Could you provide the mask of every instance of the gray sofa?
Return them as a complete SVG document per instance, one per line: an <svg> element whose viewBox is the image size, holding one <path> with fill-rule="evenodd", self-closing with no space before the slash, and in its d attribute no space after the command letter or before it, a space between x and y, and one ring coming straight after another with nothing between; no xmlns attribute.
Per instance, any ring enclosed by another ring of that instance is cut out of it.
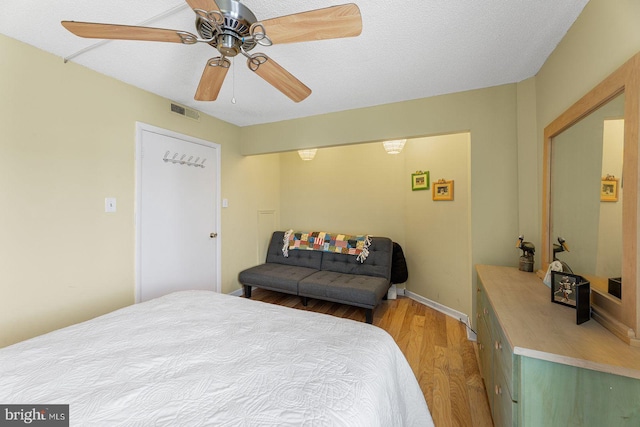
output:
<svg viewBox="0 0 640 427"><path fill-rule="evenodd" d="M364 308L367 323L372 323L374 309L387 294L390 284L393 244L388 237L372 237L368 255L363 264L356 260L356 256L322 251L289 249L287 258L282 253L284 231L278 231L273 233L269 246L265 263L245 270L239 273L239 282L243 285L245 297L250 298L252 286L301 296L303 303L306 307L308 298L313 298L346 304Z"/></svg>

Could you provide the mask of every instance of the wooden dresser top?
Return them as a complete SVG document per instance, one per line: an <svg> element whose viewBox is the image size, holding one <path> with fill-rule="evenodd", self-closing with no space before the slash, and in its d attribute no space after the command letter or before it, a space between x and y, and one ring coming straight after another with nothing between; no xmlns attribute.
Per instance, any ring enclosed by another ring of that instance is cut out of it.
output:
<svg viewBox="0 0 640 427"><path fill-rule="evenodd" d="M534 273L524 272L512 267L477 265L476 269L498 321L514 353L523 356L640 379L640 348L629 346L592 319L580 325L576 325L576 311L572 308L551 302L550 289Z"/></svg>

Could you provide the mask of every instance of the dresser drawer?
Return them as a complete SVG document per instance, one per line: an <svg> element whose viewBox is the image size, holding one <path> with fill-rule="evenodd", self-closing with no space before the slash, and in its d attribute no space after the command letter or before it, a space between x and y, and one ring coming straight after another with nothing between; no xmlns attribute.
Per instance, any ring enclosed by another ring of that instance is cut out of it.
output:
<svg viewBox="0 0 640 427"><path fill-rule="evenodd" d="M512 397L514 401L518 401L517 372L517 358L514 358L513 352L495 316L493 314L490 318L491 322L490 326L492 340L492 344L494 355L494 370L501 373ZM514 364L516 364L515 369L516 373L514 377ZM490 313L492 308L489 306Z"/></svg>
<svg viewBox="0 0 640 427"><path fill-rule="evenodd" d="M485 318L484 313L484 308L486 303L485 300L485 292L482 286L481 282L478 281L476 292L476 315L478 323Z"/></svg>
<svg viewBox="0 0 640 427"><path fill-rule="evenodd" d="M491 340L491 345L493 352L493 369L496 373L500 372L505 379L505 385L509 390L514 401L518 401L518 396L517 377L514 377L513 373L518 367L514 365L514 360L513 351L497 319L497 317L485 291L479 286L482 290L477 297L482 310L481 314L487 323Z"/></svg>
<svg viewBox="0 0 640 427"><path fill-rule="evenodd" d="M492 412L494 420L494 425L497 427L506 427L517 426L517 403L513 401L512 397L507 386L507 382L506 380L500 371L495 371L495 382L491 391L492 395L492 399L494 403Z"/></svg>
<svg viewBox="0 0 640 427"><path fill-rule="evenodd" d="M492 405L490 392L493 388L492 359L493 352L492 341L487 324L483 318L478 319L478 351L480 367L480 372L483 378L491 406Z"/></svg>

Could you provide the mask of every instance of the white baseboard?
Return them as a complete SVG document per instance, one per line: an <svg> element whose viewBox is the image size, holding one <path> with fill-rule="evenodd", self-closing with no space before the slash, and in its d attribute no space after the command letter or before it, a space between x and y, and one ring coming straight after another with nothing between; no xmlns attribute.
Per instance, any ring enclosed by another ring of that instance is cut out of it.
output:
<svg viewBox="0 0 640 427"><path fill-rule="evenodd" d="M243 288L241 288L229 293L228 295L237 296L243 296Z"/></svg>
<svg viewBox="0 0 640 427"><path fill-rule="evenodd" d="M477 341L477 337L471 328L468 315L448 307L407 290L403 288L397 288L397 295L401 296L405 296L422 304L442 313L458 320L465 324L467 327L467 338L473 341ZM241 288L229 293L229 295L236 296L243 296L243 289Z"/></svg>
<svg viewBox="0 0 640 427"><path fill-rule="evenodd" d="M418 302L433 309L458 320L466 325L467 338L472 341L477 341L477 335L471 328L468 315L421 296L405 289L398 289L398 293Z"/></svg>

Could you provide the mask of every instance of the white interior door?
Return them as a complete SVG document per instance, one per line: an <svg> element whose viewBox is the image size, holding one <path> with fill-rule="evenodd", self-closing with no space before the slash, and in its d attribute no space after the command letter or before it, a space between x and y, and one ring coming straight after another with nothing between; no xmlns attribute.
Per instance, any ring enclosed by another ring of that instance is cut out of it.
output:
<svg viewBox="0 0 640 427"><path fill-rule="evenodd" d="M219 208L218 204L219 182L219 145L144 124L137 123L137 204L136 208L137 240L137 288L136 301L141 302L176 291L198 289L220 291L219 247Z"/></svg>

